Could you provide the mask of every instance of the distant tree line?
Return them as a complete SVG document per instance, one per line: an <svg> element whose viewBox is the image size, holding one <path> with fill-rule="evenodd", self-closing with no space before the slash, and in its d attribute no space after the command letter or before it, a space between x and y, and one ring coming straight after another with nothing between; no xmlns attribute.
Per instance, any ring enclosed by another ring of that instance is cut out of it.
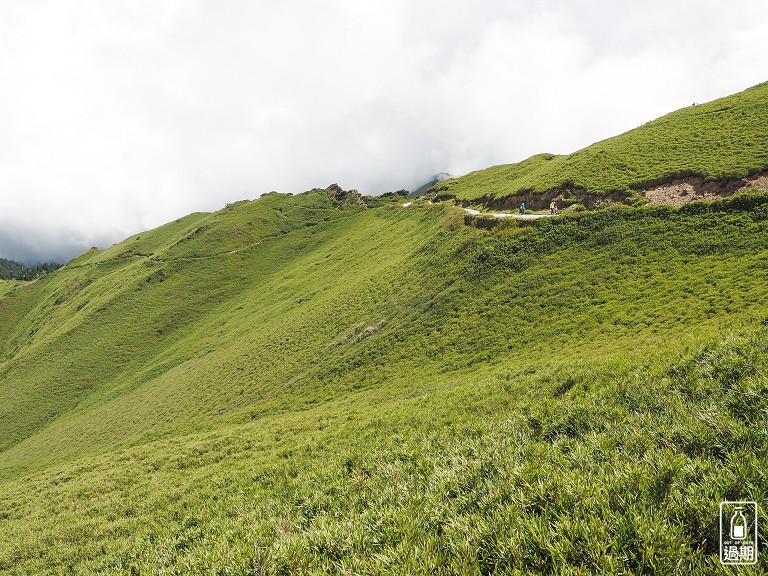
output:
<svg viewBox="0 0 768 576"><path fill-rule="evenodd" d="M31 266L10 260L0 258L0 279L5 280L33 280L40 277L61 267L62 264L51 262L47 262Z"/></svg>

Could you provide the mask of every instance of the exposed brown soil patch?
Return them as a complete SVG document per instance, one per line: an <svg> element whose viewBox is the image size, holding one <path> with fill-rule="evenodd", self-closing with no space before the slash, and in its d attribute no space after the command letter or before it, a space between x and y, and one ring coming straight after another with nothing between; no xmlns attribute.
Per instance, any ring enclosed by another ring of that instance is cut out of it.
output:
<svg viewBox="0 0 768 576"><path fill-rule="evenodd" d="M711 200L726 197L748 188L761 188L768 189L768 171L764 171L744 179L707 180L701 177L691 177L676 179L666 184L649 189L644 192L649 201L649 205L670 205L678 207L697 200Z"/></svg>
<svg viewBox="0 0 768 576"><path fill-rule="evenodd" d="M748 187L753 187L768 190L768 171L764 171L753 176L749 177L745 179Z"/></svg>
<svg viewBox="0 0 768 576"><path fill-rule="evenodd" d="M527 208L533 210L540 210L548 208L551 201L555 200L560 210L566 210L574 204L580 204L591 210L607 206L625 203L629 196L628 192L616 191L605 194L595 194L572 184L568 184L542 192L526 191L501 198L485 196L469 201L456 200L450 192L450 187L437 185L428 191L426 197L441 200L455 200L464 207L472 205L501 210L516 210L523 201ZM709 200L727 197L750 188L758 188L768 190L768 169L745 178L731 178L720 180L709 180L702 177L690 177L675 179L668 183L645 189L638 189L649 200L648 205L670 205L678 207L697 200Z"/></svg>
<svg viewBox="0 0 768 576"><path fill-rule="evenodd" d="M602 195L593 194L578 186L566 185L540 192L528 191L502 198L496 198L482 197L470 202L459 202L463 205L481 205L491 209L506 210L516 210L523 201L528 210L538 210L547 209L553 200L557 203L558 207L562 210L574 204L582 204L588 209L595 209L610 205L623 203L627 197L626 193L617 191Z"/></svg>

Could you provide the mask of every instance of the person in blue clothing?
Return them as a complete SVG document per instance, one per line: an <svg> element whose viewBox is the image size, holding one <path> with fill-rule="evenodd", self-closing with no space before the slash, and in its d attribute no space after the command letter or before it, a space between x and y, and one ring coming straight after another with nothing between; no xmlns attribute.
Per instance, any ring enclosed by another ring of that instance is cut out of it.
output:
<svg viewBox="0 0 768 576"><path fill-rule="evenodd" d="M519 209L521 215L524 215L526 209L524 201L520 206Z"/></svg>

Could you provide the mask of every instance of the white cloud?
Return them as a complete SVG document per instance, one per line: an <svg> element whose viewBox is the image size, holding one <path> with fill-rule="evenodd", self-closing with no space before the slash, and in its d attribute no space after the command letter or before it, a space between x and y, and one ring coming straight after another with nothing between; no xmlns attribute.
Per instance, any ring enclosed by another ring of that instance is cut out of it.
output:
<svg viewBox="0 0 768 576"><path fill-rule="evenodd" d="M275 3L238 1L10 0L0 5L0 207L0 256L20 258L66 258L91 245L108 243L195 210L217 210L227 202L275 189L294 192L335 182L370 193L415 187L440 170L458 174L497 163L517 161L540 151L567 152L635 126L681 106L726 95L762 81L768 7L762 2L649 2L630 5L602 0L549 1L457 0L430 2L336 0L321 3L298 0Z"/></svg>

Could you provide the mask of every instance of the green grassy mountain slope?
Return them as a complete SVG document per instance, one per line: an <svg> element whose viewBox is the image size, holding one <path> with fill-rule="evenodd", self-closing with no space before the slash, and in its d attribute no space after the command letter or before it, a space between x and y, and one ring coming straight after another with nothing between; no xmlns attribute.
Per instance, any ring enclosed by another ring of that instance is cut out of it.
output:
<svg viewBox="0 0 768 576"><path fill-rule="evenodd" d="M193 430L213 414L248 405L250 397L266 394L275 379L282 386L289 374L289 353L302 353L308 342L298 330L323 329L327 318L317 316L316 310L345 318L340 306L326 304L328 286L322 282L309 292L302 286L318 266L334 271L355 257L365 258L348 238L337 238L344 228L321 226L325 220L344 218L325 194L288 198L267 197L255 204L236 204L215 215L195 215L146 234L136 236L101 253L83 256L69 264L60 274L42 280L10 306L35 306L4 335L7 362L3 366L3 415L0 433L7 454L32 452L36 462L39 455L23 440L38 430L45 453L62 456L82 443L108 446L137 434L148 433L147 421L167 424L183 414L182 429ZM73 443L59 428L74 419L70 432L75 436L82 410L99 412L84 417L93 423L104 422L103 428ZM231 384L231 372L240 370L242 379L252 382L254 372L259 374L259 389L234 390L226 386L212 395L210 376L213 371L220 386ZM296 256L330 237L335 237L327 252L303 266ZM171 396L162 403L154 402L137 418L130 397L141 403L148 395ZM221 405L201 406L200 394ZM387 237L379 237L382 249L389 250ZM168 371L177 375L170 387L166 378ZM383 264L370 264L372 275ZM232 354L238 354L237 366L230 363ZM287 263L291 265L284 278L280 274ZM200 392L194 388L198 381L204 381ZM408 235L411 231L408 227L396 233ZM51 442L63 446L51 452ZM116 413L104 414L105 404ZM374 220L370 233L378 234ZM263 328L260 323L280 321ZM156 407L163 415L153 415Z"/></svg>
<svg viewBox="0 0 768 576"><path fill-rule="evenodd" d="M437 188L443 197L450 196L462 201L498 203L506 198L532 193L536 195L549 191L575 190L598 196L617 192L630 195L637 190L685 176L698 176L715 180L744 177L768 168L768 82L732 96L682 109L623 134L597 143L569 155L539 154L519 163L492 167L441 183Z"/></svg>
<svg viewBox="0 0 768 576"><path fill-rule="evenodd" d="M10 286L0 299L0 571L15 573L411 573L655 572L717 573L717 512L720 499L762 498L768 461L766 356L768 195L756 194L674 208L616 209L487 230L467 226L459 208L418 202L404 209L395 198L379 207L343 206L331 194L317 192L295 196L273 194L210 214L194 214L101 251L93 250L33 283Z"/></svg>
<svg viewBox="0 0 768 576"><path fill-rule="evenodd" d="M7 280L0 280L0 295L3 295L12 290L18 286L23 283L21 281Z"/></svg>

